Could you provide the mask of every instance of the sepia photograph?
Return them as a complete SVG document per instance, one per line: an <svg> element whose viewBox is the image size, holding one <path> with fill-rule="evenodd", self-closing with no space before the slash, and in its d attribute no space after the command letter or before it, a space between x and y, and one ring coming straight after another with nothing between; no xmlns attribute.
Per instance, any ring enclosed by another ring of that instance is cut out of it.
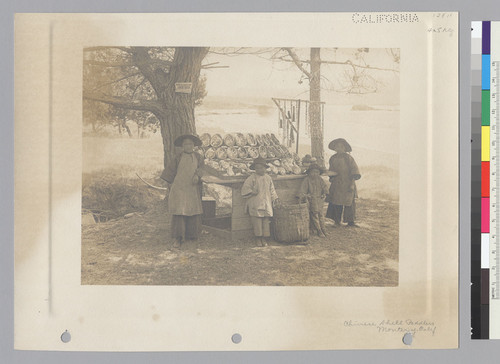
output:
<svg viewBox="0 0 500 364"><path fill-rule="evenodd" d="M399 263L400 54L400 48L173 47L96 46L83 48L82 117L83 125L81 285L331 286L348 287L398 287Z"/></svg>
<svg viewBox="0 0 500 364"><path fill-rule="evenodd" d="M241 13L95 14L22 14L16 17L15 86L15 341L16 349L99 351L239 351L409 349L403 338L411 335L413 349L457 348L458 340L458 13L356 13ZM68 333L73 338L69 343L61 340Z"/></svg>

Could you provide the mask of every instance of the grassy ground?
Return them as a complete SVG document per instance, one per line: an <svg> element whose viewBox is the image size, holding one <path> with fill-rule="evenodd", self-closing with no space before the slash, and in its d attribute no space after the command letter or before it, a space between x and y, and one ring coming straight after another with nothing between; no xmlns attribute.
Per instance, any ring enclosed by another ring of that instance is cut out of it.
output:
<svg viewBox="0 0 500 364"><path fill-rule="evenodd" d="M103 212L112 220L82 226L82 284L119 285L258 285L333 286L396 286L398 282L398 247L399 215L397 158L380 152L357 150L356 158L363 175L358 184L359 198L357 206L359 228L337 228L328 224L329 235L325 240L313 236L306 245L286 245L275 243L265 248L257 248L253 241L223 241L204 230L198 241L189 241L180 250L170 249L168 217L162 198L163 193L148 188L135 176L136 171L152 184L163 186L159 176L163 168L161 137L153 136L146 139L84 137L84 146L82 206L89 223L89 212Z"/></svg>
<svg viewBox="0 0 500 364"><path fill-rule="evenodd" d="M83 226L82 239L82 284L117 285L238 285L333 286L398 286L398 203L385 200L359 199L357 206L360 228L336 227L328 224L328 238L311 237L306 245L285 245L274 242L267 248L256 247L253 241L223 241L204 230L198 241L188 241L179 249L172 249L169 235L168 218L163 201L158 202L146 212L138 213L127 219L122 218L98 224Z"/></svg>

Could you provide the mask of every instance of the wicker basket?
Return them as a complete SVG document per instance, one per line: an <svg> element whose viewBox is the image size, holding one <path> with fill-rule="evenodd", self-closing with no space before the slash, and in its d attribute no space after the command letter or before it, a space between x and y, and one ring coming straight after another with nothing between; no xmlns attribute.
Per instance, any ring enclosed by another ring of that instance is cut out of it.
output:
<svg viewBox="0 0 500 364"><path fill-rule="evenodd" d="M274 216L272 220L272 224L274 239L279 242L290 243L307 241L309 237L309 212L307 203L299 203L301 204L287 205L283 205L280 207L274 209Z"/></svg>

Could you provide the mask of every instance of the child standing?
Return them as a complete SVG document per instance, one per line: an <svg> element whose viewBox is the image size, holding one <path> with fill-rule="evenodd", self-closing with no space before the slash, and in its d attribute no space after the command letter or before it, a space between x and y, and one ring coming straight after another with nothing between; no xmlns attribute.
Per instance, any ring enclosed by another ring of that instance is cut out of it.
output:
<svg viewBox="0 0 500 364"><path fill-rule="evenodd" d="M266 239L270 237L270 219L273 215L273 205L279 202L271 177L266 173L267 165L265 159L258 157L249 168L256 171L245 180L242 188L241 193L244 198L248 198L245 209L250 214L255 237L256 237L258 246L268 246Z"/></svg>
<svg viewBox="0 0 500 364"><path fill-rule="evenodd" d="M355 181L361 178L358 167L353 157L349 153L353 150L348 142L341 137L330 142L328 148L337 152L330 158L329 165L329 171L337 174L329 178L331 183L328 198L329 204L326 217L334 220L337 226L341 225L342 214L343 220L349 226L357 226L355 223L355 200L357 197L357 191Z"/></svg>
<svg viewBox="0 0 500 364"><path fill-rule="evenodd" d="M174 244L174 248L179 248L185 239L197 239L201 227L202 205L202 186L201 179L204 162L203 157L194 151L194 146L201 146L201 140L195 135L187 134L179 137L174 141L174 145L178 147L182 147L182 152L176 156L174 160L160 177L169 183L168 207L169 213L172 214L171 229L172 236L175 240Z"/></svg>
<svg viewBox="0 0 500 364"><path fill-rule="evenodd" d="M308 176L303 181L300 188L299 198L305 198L308 200L310 215L312 226L317 232L319 237L325 237L326 233L323 208L324 203L328 190L326 183L321 177L321 169L319 165L314 163L309 166L306 172Z"/></svg>

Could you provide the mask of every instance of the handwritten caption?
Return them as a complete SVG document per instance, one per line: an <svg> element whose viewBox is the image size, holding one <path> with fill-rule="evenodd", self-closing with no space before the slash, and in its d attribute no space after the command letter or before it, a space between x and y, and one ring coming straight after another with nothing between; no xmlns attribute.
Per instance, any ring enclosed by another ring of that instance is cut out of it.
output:
<svg viewBox="0 0 500 364"><path fill-rule="evenodd" d="M430 335L434 336L437 328L433 321L408 319L402 320L387 320L386 319L379 321L364 321L348 320L344 321L344 326L349 328L364 327L372 327L376 332L381 334L386 333L411 333L414 337L420 333L432 334Z"/></svg>
<svg viewBox="0 0 500 364"><path fill-rule="evenodd" d="M453 34L455 30L453 28L441 26L439 27L430 27L426 30L430 33L438 34L437 33L443 34L447 34L451 37Z"/></svg>

